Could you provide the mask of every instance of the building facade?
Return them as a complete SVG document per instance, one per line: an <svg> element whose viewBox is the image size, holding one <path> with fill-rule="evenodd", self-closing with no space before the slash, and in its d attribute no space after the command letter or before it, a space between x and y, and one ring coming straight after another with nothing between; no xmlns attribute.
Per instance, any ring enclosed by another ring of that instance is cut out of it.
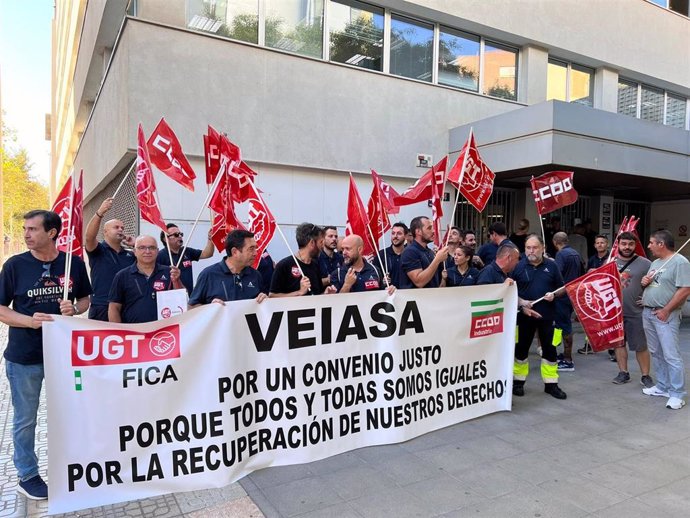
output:
<svg viewBox="0 0 690 518"><path fill-rule="evenodd" d="M72 169L85 171L86 218L114 191L135 158L137 125L141 122L148 135L163 116L175 131L199 178L194 195L156 173L164 219L189 227L206 196L202 137L209 123L242 147L243 158L259 173L257 183L287 236L302 220L345 227L348 173L353 173L365 200L371 190L370 168L401 191L428 169L420 157L435 162L448 153L453 161L472 128L482 156L497 175L495 193L482 215L461 201L453 223L480 231L499 218L512 227L523 216L531 220L533 231L540 229L528 178L556 169L573 170L580 200L560 213L566 231L577 221L592 220L593 228L611 236L624 214L640 216L643 237L656 227L668 227L682 243L690 223L690 29L686 1L612 0L509 1L377 0L86 0L57 2L54 33L53 179L56 184ZM112 213L123 218L133 234L155 231L137 218L133 177L129 177ZM404 207L401 220L432 212L426 205ZM275 238L269 249L277 259L287 253L287 247ZM456 194L449 188L444 210L449 220ZM206 233L201 230L190 244L202 245Z"/></svg>

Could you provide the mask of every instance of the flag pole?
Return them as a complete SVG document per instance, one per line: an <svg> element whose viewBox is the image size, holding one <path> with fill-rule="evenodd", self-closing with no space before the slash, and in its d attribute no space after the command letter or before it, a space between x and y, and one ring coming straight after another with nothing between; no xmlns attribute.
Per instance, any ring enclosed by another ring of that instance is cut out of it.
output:
<svg viewBox="0 0 690 518"><path fill-rule="evenodd" d="M532 306L544 300L546 296L546 293L545 295L536 300L531 303ZM565 285L558 288L552 292L550 292L554 294L554 296L559 292L565 289Z"/></svg>
<svg viewBox="0 0 690 518"><path fill-rule="evenodd" d="M71 258L73 249L74 235L74 230L72 227L72 217L74 210L75 187L74 168L72 166L71 175L70 209L68 217L68 229L67 236L68 242L67 251L65 259L64 289L63 292L63 300L68 300L69 283L72 263Z"/></svg>
<svg viewBox="0 0 690 518"><path fill-rule="evenodd" d="M676 256L684 247L690 243L690 237L681 247L677 249L671 257L662 263L660 267L656 271L658 272L662 270L664 266Z"/></svg>
<svg viewBox="0 0 690 518"><path fill-rule="evenodd" d="M359 236L363 239L366 237L371 239L371 244L372 244L379 259L380 264L383 264L378 248L378 244L373 235L373 233L369 224L369 218L367 214L362 215L360 212L360 219L366 222L365 225L368 231L369 236ZM388 288L390 285L386 274L384 277L384 279ZM351 171L350 174L350 181L354 182Z"/></svg>
<svg viewBox="0 0 690 518"><path fill-rule="evenodd" d="M169 244L169 240L167 232L167 227L165 230L161 229L164 232L166 244L171 267L173 264L172 257L172 253ZM158 196L157 191L155 191L154 194L156 201L157 206L158 205L160 211L160 209L161 205Z"/></svg>
<svg viewBox="0 0 690 518"><path fill-rule="evenodd" d="M473 133L473 127L470 127L470 129L463 158L459 180L456 194L456 198L452 213L451 214L450 223L452 226L454 219L457 210L457 206L459 201L460 187L464 178L465 170L469 148L469 143L472 137ZM447 246L448 241L449 237L449 232L446 237L446 242L444 246Z"/></svg>
<svg viewBox="0 0 690 518"><path fill-rule="evenodd" d="M131 165L129 169L125 174L119 185L112 196L110 197L115 198L121 189L127 179L129 175L135 167L137 163L137 160L134 160L133 164Z"/></svg>
<svg viewBox="0 0 690 518"><path fill-rule="evenodd" d="M223 175L224 175L228 160L226 159L222 164L216 177L206 196L206 197L199 210L191 230L176 264L175 266L178 268L188 244L197 226L202 213L204 209L207 205L213 192L214 192ZM172 264L172 256L171 258L171 266Z"/></svg>
<svg viewBox="0 0 690 518"><path fill-rule="evenodd" d="M619 236L623 233L622 230L627 223L628 223L628 219L627 216L625 216L619 227L616 237L611 247L611 251L607 260L605 264L612 262L615 258L613 255L613 247L615 244L617 248L617 245ZM631 219L634 218L634 214L631 218Z"/></svg>

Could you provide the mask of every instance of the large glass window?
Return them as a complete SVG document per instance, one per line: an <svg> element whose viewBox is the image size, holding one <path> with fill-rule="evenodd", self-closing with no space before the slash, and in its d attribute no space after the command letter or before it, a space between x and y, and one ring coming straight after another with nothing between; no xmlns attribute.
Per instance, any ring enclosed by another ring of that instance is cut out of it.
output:
<svg viewBox="0 0 690 518"><path fill-rule="evenodd" d="M664 99L664 91L656 89L646 86L642 86L641 95L640 118L646 120L659 123L663 123Z"/></svg>
<svg viewBox="0 0 690 518"><path fill-rule="evenodd" d="M396 75L432 82L433 52L433 26L394 15L391 19L390 54L390 73Z"/></svg>
<svg viewBox="0 0 690 518"><path fill-rule="evenodd" d="M667 94L666 109L666 119L665 124L674 127L684 129L685 127L687 104L686 99L681 97L670 94Z"/></svg>
<svg viewBox="0 0 690 518"><path fill-rule="evenodd" d="M567 77L568 69L567 64L553 60L549 60L547 71L547 100L553 100L567 101Z"/></svg>
<svg viewBox="0 0 690 518"><path fill-rule="evenodd" d="M570 68L569 93L569 102L572 102L582 104L591 107L593 106L593 97L592 86L593 70L581 66L572 64Z"/></svg>
<svg viewBox="0 0 690 518"><path fill-rule="evenodd" d="M441 28L439 40L438 67L438 83L474 91L478 91L479 79L480 45L479 37L446 28Z"/></svg>
<svg viewBox="0 0 690 518"><path fill-rule="evenodd" d="M356 0L335 0L330 2L328 15L330 60L372 70L382 71L384 24L383 9L374 8Z"/></svg>
<svg viewBox="0 0 690 518"><path fill-rule="evenodd" d="M314 57L323 57L323 0L266 0L265 42L266 46Z"/></svg>
<svg viewBox="0 0 690 518"><path fill-rule="evenodd" d="M484 48L484 76L483 93L490 96L513 100L516 100L516 79L518 54L516 50L497 44L486 42Z"/></svg>
<svg viewBox="0 0 690 518"><path fill-rule="evenodd" d="M191 29L212 33L217 35L253 43L258 43L258 0L189 0L187 14L187 26Z"/></svg>
<svg viewBox="0 0 690 518"><path fill-rule="evenodd" d="M622 80L619 80L618 85L618 105L617 109L618 113L635 117L637 117L637 97L638 89L637 84Z"/></svg>

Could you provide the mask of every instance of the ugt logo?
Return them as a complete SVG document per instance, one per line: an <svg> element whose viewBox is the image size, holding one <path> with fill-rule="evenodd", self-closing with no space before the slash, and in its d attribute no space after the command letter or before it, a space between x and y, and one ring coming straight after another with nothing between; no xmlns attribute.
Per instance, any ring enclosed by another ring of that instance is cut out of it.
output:
<svg viewBox="0 0 690 518"><path fill-rule="evenodd" d="M104 330L76 330L72 332L71 347L72 366L95 366L136 363L142 363L180 358L180 340L179 323L148 332L140 332L116 329Z"/></svg>
<svg viewBox="0 0 690 518"><path fill-rule="evenodd" d="M602 272L598 272L590 276L578 285L576 293L576 302L581 312L588 317L599 322L608 322L617 318L622 311L622 303L618 294L620 291L619 285L620 281L612 275Z"/></svg>
<svg viewBox="0 0 690 518"><path fill-rule="evenodd" d="M503 332L503 318L504 314L503 299L496 299L494 300L488 300L471 302L472 320L471 318L470 338L482 337Z"/></svg>

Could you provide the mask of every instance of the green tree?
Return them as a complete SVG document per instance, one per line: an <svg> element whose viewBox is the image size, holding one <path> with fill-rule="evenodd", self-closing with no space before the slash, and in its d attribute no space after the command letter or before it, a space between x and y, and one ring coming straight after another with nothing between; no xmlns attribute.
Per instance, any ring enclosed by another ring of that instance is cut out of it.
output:
<svg viewBox="0 0 690 518"><path fill-rule="evenodd" d="M3 160L3 234L10 239L10 249L15 251L22 248L23 238L22 228L23 222L23 215L30 210L49 207L49 201L48 188L31 173L32 166L26 149L18 145L15 133L3 125L3 135L4 147L2 156Z"/></svg>
<svg viewBox="0 0 690 518"><path fill-rule="evenodd" d="M374 70L382 70L383 29L376 26L374 19L361 16L355 20L346 24L342 31L332 32L330 36L330 59L336 62L345 63L355 56L365 56L371 59L363 59L355 65Z"/></svg>

